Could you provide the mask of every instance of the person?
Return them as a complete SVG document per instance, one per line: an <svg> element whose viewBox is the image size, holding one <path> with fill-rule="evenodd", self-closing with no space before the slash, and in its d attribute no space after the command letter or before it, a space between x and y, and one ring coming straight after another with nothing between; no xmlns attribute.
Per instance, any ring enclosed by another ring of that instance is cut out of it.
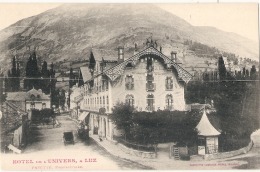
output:
<svg viewBox="0 0 260 172"><path fill-rule="evenodd" d="M102 136L102 132L100 130L99 135L99 140L102 141L103 141Z"/></svg>

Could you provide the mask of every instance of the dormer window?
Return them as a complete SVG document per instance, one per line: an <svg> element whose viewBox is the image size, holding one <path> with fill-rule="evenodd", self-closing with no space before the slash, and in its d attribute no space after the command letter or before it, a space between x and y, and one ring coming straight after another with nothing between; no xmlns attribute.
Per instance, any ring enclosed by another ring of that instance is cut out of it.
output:
<svg viewBox="0 0 260 172"><path fill-rule="evenodd" d="M132 75L127 75L129 76L126 76L125 80L125 84L126 90L133 90L134 88L134 79Z"/></svg>
<svg viewBox="0 0 260 172"><path fill-rule="evenodd" d="M127 62L126 68L133 68L133 65L130 61L128 64Z"/></svg>
<svg viewBox="0 0 260 172"><path fill-rule="evenodd" d="M30 97L33 101L35 99L35 95L32 94Z"/></svg>

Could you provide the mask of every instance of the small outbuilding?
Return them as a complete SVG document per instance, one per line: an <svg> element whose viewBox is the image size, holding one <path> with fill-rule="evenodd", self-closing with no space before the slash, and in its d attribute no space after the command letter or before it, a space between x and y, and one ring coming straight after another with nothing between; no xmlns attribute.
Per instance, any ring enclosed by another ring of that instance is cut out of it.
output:
<svg viewBox="0 0 260 172"><path fill-rule="evenodd" d="M198 131L198 154L201 155L217 153L218 151L218 137L221 133L215 129L213 125L210 122L208 118L205 109L204 111L200 121L196 127L196 128Z"/></svg>

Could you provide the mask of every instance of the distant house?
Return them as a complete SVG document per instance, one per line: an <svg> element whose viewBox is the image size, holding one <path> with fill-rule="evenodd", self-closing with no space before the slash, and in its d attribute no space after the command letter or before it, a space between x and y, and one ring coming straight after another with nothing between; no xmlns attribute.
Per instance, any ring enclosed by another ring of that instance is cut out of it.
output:
<svg viewBox="0 0 260 172"><path fill-rule="evenodd" d="M26 91L25 103L26 101L26 110L33 109L39 109L39 110L47 108L51 108L50 97L51 96L44 94L46 93L43 93L41 89L37 90L33 88L33 89L28 91L27 93Z"/></svg>
<svg viewBox="0 0 260 172"><path fill-rule="evenodd" d="M80 104L83 99L83 89L82 87L78 87L77 83L76 85L71 88L70 101L70 105L71 115L72 117L77 119L79 116L79 114Z"/></svg>
<svg viewBox="0 0 260 172"><path fill-rule="evenodd" d="M8 92L7 95L6 101L14 104L21 109L25 111L27 111L31 109L38 109L51 108L50 105L50 96L43 93L41 89L37 90L33 88L27 92Z"/></svg>

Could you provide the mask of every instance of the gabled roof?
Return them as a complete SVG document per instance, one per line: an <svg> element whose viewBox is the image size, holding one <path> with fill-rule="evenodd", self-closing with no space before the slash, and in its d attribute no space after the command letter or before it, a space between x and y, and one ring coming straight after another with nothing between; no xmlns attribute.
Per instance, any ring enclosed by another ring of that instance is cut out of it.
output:
<svg viewBox="0 0 260 172"><path fill-rule="evenodd" d="M92 52L96 61L103 61L101 60L110 61L117 61L118 59L118 53L119 52L110 50L98 49L92 48Z"/></svg>
<svg viewBox="0 0 260 172"><path fill-rule="evenodd" d="M37 101L38 100L50 100L50 96L45 94L46 93L43 93L41 89L37 90L33 88L34 89L29 90L26 94L26 95L25 99L27 100L31 100L31 96L34 95Z"/></svg>
<svg viewBox="0 0 260 172"><path fill-rule="evenodd" d="M203 136L216 136L221 134L220 132L216 130L210 122L206 114L206 111L204 110L203 114L199 123L196 127L196 128L198 131L199 132L198 135Z"/></svg>
<svg viewBox="0 0 260 172"><path fill-rule="evenodd" d="M86 67L80 67L80 69L83 79L84 83L89 80L91 79L91 74L88 67L84 66Z"/></svg>
<svg viewBox="0 0 260 172"><path fill-rule="evenodd" d="M11 92L7 93L7 97L6 100L9 101L20 101L31 100L31 95L34 95L35 96L35 100L50 100L50 96L45 94L46 93L43 93L41 89L37 90L33 88L34 89L32 89L27 92Z"/></svg>
<svg viewBox="0 0 260 172"><path fill-rule="evenodd" d="M103 72L113 81L123 73L125 67L129 62L134 63L136 63L142 55L155 55L161 57L164 61L164 62L167 66L169 68L172 66L177 70L179 78L186 82L187 83L192 77L192 75L176 63L174 62L168 57L163 54L155 48L153 47L149 47L144 50L136 54L120 63L109 69Z"/></svg>

